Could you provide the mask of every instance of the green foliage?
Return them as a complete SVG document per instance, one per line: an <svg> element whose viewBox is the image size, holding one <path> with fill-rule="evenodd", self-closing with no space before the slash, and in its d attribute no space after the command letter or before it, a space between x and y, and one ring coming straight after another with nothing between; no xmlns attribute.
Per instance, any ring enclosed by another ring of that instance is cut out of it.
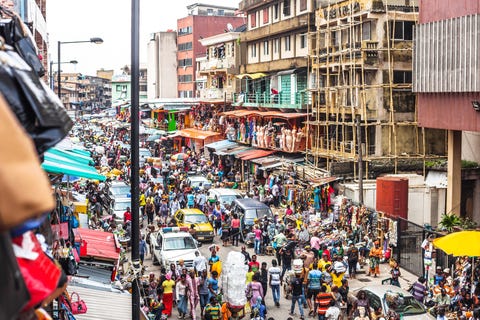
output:
<svg viewBox="0 0 480 320"><path fill-rule="evenodd" d="M462 163L461 167L464 168L476 168L478 167L478 163L477 163L473 161L463 160L461 161Z"/></svg>
<svg viewBox="0 0 480 320"><path fill-rule="evenodd" d="M453 214L444 214L439 224L441 227L443 229L450 233L451 232L453 231L455 227L460 227L462 222L460 218L456 215L452 213Z"/></svg>
<svg viewBox="0 0 480 320"><path fill-rule="evenodd" d="M476 229L478 223L469 218L460 218L461 223L460 226L463 230L472 230Z"/></svg>
<svg viewBox="0 0 480 320"><path fill-rule="evenodd" d="M445 160L429 160L425 161L425 166L427 169L436 168L442 168L446 167L447 163L447 161Z"/></svg>

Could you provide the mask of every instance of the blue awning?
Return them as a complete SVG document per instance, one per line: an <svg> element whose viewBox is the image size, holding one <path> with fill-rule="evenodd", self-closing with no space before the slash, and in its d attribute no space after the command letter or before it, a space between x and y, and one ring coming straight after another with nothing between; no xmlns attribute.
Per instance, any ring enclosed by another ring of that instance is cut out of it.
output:
<svg viewBox="0 0 480 320"><path fill-rule="evenodd" d="M205 145L206 148L212 149L215 151L216 151L228 148L232 148L239 145L238 144L238 143L228 140L223 140L215 142Z"/></svg>
<svg viewBox="0 0 480 320"><path fill-rule="evenodd" d="M41 166L46 172L56 174L61 174L96 180L104 181L106 178L105 176L98 173L95 167L88 165L88 163L85 163L85 158L78 154L76 158L70 153L53 148L44 153L44 160Z"/></svg>

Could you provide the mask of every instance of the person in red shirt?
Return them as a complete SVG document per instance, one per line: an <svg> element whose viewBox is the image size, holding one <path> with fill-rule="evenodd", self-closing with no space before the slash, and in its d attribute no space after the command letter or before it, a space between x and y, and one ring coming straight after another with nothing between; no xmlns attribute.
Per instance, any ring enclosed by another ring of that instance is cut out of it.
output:
<svg viewBox="0 0 480 320"><path fill-rule="evenodd" d="M127 207L125 212L124 213L124 223L128 222L126 221L131 221L132 219L130 208L131 207Z"/></svg>
<svg viewBox="0 0 480 320"><path fill-rule="evenodd" d="M248 265L254 273L255 272L259 271L260 267L260 265L258 261L257 262L257 257L256 255L252 255L251 260L248 264Z"/></svg>

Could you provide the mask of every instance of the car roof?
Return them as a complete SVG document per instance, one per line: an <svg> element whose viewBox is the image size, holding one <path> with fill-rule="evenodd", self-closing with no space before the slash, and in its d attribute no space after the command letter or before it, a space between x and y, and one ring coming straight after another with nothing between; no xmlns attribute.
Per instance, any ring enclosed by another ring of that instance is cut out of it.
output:
<svg viewBox="0 0 480 320"><path fill-rule="evenodd" d="M123 181L112 181L111 184L112 188L114 186L131 186L129 185Z"/></svg>
<svg viewBox="0 0 480 320"><path fill-rule="evenodd" d="M131 202L131 198L126 197L123 197L119 198L114 198L115 202Z"/></svg>
<svg viewBox="0 0 480 320"><path fill-rule="evenodd" d="M185 214L185 215L198 214L203 214L201 215L205 214L200 210L196 208L184 208L186 209L181 209L178 211L183 211L181 212Z"/></svg>
<svg viewBox="0 0 480 320"><path fill-rule="evenodd" d="M182 231L178 232L171 232L163 233L161 230L160 232L164 238L177 238L182 237L180 238L188 237L192 237L192 235L190 233Z"/></svg>
<svg viewBox="0 0 480 320"><path fill-rule="evenodd" d="M389 285L367 285L360 288L353 290L353 291L357 292L361 290L367 290L379 296L379 297L383 297L387 292L396 292L400 293L404 296L413 296L408 291L401 288L397 286Z"/></svg>
<svg viewBox="0 0 480 320"><path fill-rule="evenodd" d="M237 203L240 207L245 208L270 208L265 203L261 202L258 200L250 198L241 198L243 199L238 199L234 200L234 203Z"/></svg>
<svg viewBox="0 0 480 320"><path fill-rule="evenodd" d="M209 190L210 192L217 193L220 195L240 195L240 194L237 190L228 188L214 188Z"/></svg>

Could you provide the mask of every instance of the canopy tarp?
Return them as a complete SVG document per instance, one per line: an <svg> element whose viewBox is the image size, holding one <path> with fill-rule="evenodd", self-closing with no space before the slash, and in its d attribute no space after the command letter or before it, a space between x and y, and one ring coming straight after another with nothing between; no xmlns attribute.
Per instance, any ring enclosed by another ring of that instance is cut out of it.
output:
<svg viewBox="0 0 480 320"><path fill-rule="evenodd" d="M89 165L94 163L92 158L89 156L84 155L74 152L71 150L61 150L57 148L52 148L48 150L48 152L74 160L83 164Z"/></svg>
<svg viewBox="0 0 480 320"><path fill-rule="evenodd" d="M215 151L224 149L229 148L233 148L234 146L238 146L238 144L236 142L228 140L223 140L215 142L206 145L204 146Z"/></svg>
<svg viewBox="0 0 480 320"><path fill-rule="evenodd" d="M178 131L177 131L176 135L184 137L194 139L204 140L209 137L213 136L220 135L220 133L211 131L207 131L191 128L187 128L189 129L185 129Z"/></svg>
<svg viewBox="0 0 480 320"><path fill-rule="evenodd" d="M44 160L42 164L42 168L49 173L57 174L61 174L78 177L97 180L103 181L107 178L105 176L98 173L95 167L90 166L82 162L75 161L75 158L68 154L66 155L56 152L60 150L53 148L44 153Z"/></svg>

